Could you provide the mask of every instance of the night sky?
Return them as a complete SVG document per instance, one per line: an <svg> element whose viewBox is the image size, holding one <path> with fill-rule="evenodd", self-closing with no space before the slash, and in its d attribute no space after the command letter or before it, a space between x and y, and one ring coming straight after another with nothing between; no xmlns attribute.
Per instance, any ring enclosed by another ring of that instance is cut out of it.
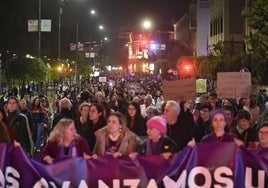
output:
<svg viewBox="0 0 268 188"><path fill-rule="evenodd" d="M69 43L75 42L76 30L76 24L79 23L79 41L83 42L88 41L95 41L99 40L105 36L109 37L109 47L113 50L110 54L114 63L119 60L122 46L125 41L119 40L118 35L120 28L129 26L138 28L141 27L141 22L144 18L148 18L152 20L155 29L163 29L172 28L172 24L176 21L185 13L188 4L188 0L69 0L68 4L63 7L62 22L62 56L67 58L68 54ZM27 33L27 19L37 19L38 15L38 0L9 0L0 2L0 22L1 26L0 35L0 50L3 51L9 50L19 54L30 53L34 55L37 53L38 39L37 33ZM52 19L52 33L42 33L42 55L53 57L57 57L58 31L58 15L59 5L57 0L42 0L42 19ZM99 24L104 24L105 30L100 32L97 28ZM94 17L87 12L93 8L97 13Z"/></svg>

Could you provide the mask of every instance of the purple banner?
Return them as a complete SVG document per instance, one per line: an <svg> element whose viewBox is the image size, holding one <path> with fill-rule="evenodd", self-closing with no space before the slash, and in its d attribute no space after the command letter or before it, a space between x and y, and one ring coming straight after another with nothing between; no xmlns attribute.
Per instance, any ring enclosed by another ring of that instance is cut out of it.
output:
<svg viewBox="0 0 268 188"><path fill-rule="evenodd" d="M27 188L32 187L74 187L113 188L128 187L132 188L139 187L143 188L150 187L234 187L265 187L268 183L268 151L248 151L243 148L238 148L232 143L221 143L219 144L199 144L193 148L187 147L181 152L174 155L171 159L167 160L160 156L139 156L134 161L125 156L116 159L110 156L100 157L97 159L84 160L83 158L74 158L57 161L52 165L46 165L34 159L29 158L20 147L15 148L10 144L0 144L0 187L23 187Z"/></svg>

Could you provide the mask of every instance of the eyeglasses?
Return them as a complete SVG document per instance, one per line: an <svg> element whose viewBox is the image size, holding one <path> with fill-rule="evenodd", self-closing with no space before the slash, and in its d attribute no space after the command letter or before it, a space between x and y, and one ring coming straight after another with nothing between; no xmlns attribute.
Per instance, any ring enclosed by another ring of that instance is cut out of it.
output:
<svg viewBox="0 0 268 188"><path fill-rule="evenodd" d="M199 112L204 113L209 113L209 110L202 110Z"/></svg>
<svg viewBox="0 0 268 188"><path fill-rule="evenodd" d="M258 134L263 135L268 135L268 131L259 131Z"/></svg>

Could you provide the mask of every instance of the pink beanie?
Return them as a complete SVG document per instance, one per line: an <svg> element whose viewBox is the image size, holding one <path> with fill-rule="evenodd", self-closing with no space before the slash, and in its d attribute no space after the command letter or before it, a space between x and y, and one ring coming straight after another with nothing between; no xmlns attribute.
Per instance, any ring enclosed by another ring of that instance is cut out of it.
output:
<svg viewBox="0 0 268 188"><path fill-rule="evenodd" d="M166 134L167 130L166 123L167 125L167 117L165 116L154 116L148 120L146 124L149 128L150 127L157 129L160 132L164 134Z"/></svg>

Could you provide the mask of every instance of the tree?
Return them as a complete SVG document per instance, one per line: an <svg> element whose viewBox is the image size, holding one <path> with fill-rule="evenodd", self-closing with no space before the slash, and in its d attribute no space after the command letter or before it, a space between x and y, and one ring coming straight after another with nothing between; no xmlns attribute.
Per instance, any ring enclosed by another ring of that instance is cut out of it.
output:
<svg viewBox="0 0 268 188"><path fill-rule="evenodd" d="M18 80L19 82L20 87L24 85L28 81L34 80L35 81L40 81L45 80L47 73L47 67L41 59L34 57L25 57L27 56L20 58L15 58L11 59L8 63L7 69L8 75L8 79L13 81Z"/></svg>
<svg viewBox="0 0 268 188"><path fill-rule="evenodd" d="M253 81L257 83L263 83L268 84L268 79L266 75L268 74L268 34L267 36L268 30L268 5L267 0L256 0L252 1L248 1L250 2L248 6L242 11L242 16L244 16L247 20L248 26L252 29L246 39L249 46L249 50L251 51L253 55L251 69L252 74L254 77Z"/></svg>
<svg viewBox="0 0 268 188"><path fill-rule="evenodd" d="M180 58L181 57L186 56L190 56L192 55L192 51L184 46L180 43L176 41L175 41L170 44L170 49L166 57L166 59L167 59L169 63L168 68L176 68L177 66L178 61Z"/></svg>
<svg viewBox="0 0 268 188"><path fill-rule="evenodd" d="M217 74L217 72L237 72L241 70L241 68L245 67L245 57L244 53L239 51L235 52L234 52L230 46L226 45L221 42L217 43L217 44L213 45L213 51L207 56L197 57L196 60L196 77L199 78L205 78L213 80L216 80Z"/></svg>

